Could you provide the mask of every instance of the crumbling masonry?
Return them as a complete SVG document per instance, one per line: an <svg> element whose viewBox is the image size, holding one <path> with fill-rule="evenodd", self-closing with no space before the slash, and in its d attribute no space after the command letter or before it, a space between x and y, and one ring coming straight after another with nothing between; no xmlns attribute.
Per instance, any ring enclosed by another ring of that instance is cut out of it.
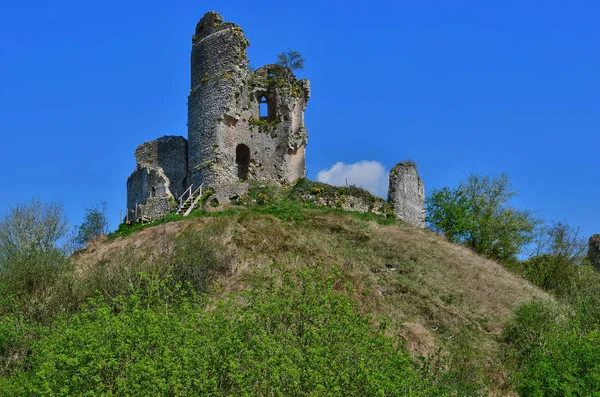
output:
<svg viewBox="0 0 600 397"><path fill-rule="evenodd" d="M393 208L397 218L415 226L425 228L425 214L424 201L425 197L423 181L418 174L416 163L409 161L399 163L391 169L389 179L388 201Z"/></svg>
<svg viewBox="0 0 600 397"><path fill-rule="evenodd" d="M241 28L231 22L223 22L221 15L210 11L198 23L192 40L191 63L191 87L188 99L188 138L167 136L140 145L135 152L137 167L127 180L127 199L128 211L143 206L146 218L154 219L176 209L178 198L192 185L194 189L202 184L215 192L211 199L224 204L247 193L248 181L279 182L290 182L305 176L305 153L308 136L304 123L304 114L310 94L310 82L305 79L298 80L290 69L274 64L264 66L251 73L245 49L250 45ZM396 179L390 181L390 192L394 191L393 202L401 210L397 216L410 222L420 218L405 209L405 205L398 204L403 197L410 199L411 206L417 205L418 197L422 197L422 183L417 175L421 190L414 194L409 193L414 177Z"/></svg>

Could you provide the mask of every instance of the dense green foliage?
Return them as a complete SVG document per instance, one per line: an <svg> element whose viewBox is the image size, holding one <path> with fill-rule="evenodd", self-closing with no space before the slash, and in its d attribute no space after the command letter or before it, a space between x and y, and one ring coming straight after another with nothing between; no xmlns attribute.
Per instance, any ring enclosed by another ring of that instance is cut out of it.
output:
<svg viewBox="0 0 600 397"><path fill-rule="evenodd" d="M375 327L370 317L358 313L356 305L339 287L334 272L327 277L316 268L304 270L295 275L284 273L264 275L270 280L267 287L253 288L242 294L209 303L180 287L148 278L146 285L108 303L100 297L92 300L81 314L59 320L46 336L33 345L28 369L20 371L2 385L4 393L10 395L229 395L348 395L362 396L421 395L431 389L419 376L401 341L384 336L384 329Z"/></svg>
<svg viewBox="0 0 600 397"><path fill-rule="evenodd" d="M580 266L572 268L569 291L561 290L558 302L534 302L521 306L516 312L515 318L505 331L504 335L511 347L508 359L516 363L513 373L514 380L521 395L528 396L581 396L600 395L600 277L590 266Z"/></svg>
<svg viewBox="0 0 600 397"><path fill-rule="evenodd" d="M448 240L454 242L463 242L468 236L472 226L471 207L469 201L463 192L458 189L453 190L447 187L438 190L434 190L427 199L427 220L433 230L443 233Z"/></svg>
<svg viewBox="0 0 600 397"><path fill-rule="evenodd" d="M71 263L67 255L67 233L69 227L62 206L57 203L46 203L34 199L29 202L18 205L10 209L0 221L0 291L2 295L0 299L0 319L3 312L10 311L19 313L17 317L4 320L13 325L22 316L37 321L43 321L68 307L73 306L72 291L72 280L67 275L71 269Z"/></svg>
<svg viewBox="0 0 600 397"><path fill-rule="evenodd" d="M483 316L469 326L450 324L441 317L467 303L450 288L441 298L420 291L408 282L410 273L440 260L439 253L425 259L418 256L424 247L389 245L370 236L380 224L396 223L394 216L342 212L336 202L351 195L370 203L380 213L387 214L386 203L357 187L335 187L302 179L289 186L254 185L238 204L219 211L198 209L188 218L214 218L192 220L203 227L181 229L169 238L166 223L183 219L172 214L149 225L122 226L108 240L124 237L147 227L159 226L142 237L162 236L150 253L127 247L97 259L92 268L76 268L62 243L67 232L60 206L51 206L43 224L35 221L43 205L35 201L10 212L1 221L5 227L0 234L0 395L390 395L473 396L488 393L490 361L481 360L481 340L476 339L489 320ZM535 302L521 306L503 334L508 347L505 363L512 363L509 386L502 383L501 391L514 385L522 396L600 395L600 277L585 261L585 242L575 229L559 221L538 233L530 260L516 261L515 254L531 236L528 228L536 223L529 213L511 210L506 204L513 195L506 177L496 179L474 177L457 189L436 190L429 201L430 221L452 241L461 242L489 256L504 259L510 269L557 296L557 302ZM387 294L406 294L416 299L399 311L415 306L415 313L426 312L451 350L411 360L396 329L387 329L387 319L361 314L371 309L365 298L373 291L353 290L346 282L365 275L352 268L358 256L377 271L379 285L369 285ZM231 257L227 247L230 243L280 258L295 258L294 263L249 272L242 288L228 296L219 292L222 284L212 287L217 275L229 274L237 262L253 260L254 255ZM346 260L344 272L319 264L307 268L300 265L333 254L333 249ZM311 228L323 228L327 234L301 235L297 241L285 236L305 233ZM330 207L315 206L314 198L334 204ZM268 238L265 233L282 233L281 239ZM439 302L439 310L427 306L430 301ZM318 239L336 238L321 246ZM299 250L299 242L311 246ZM515 216L521 220L507 226Z"/></svg>
<svg viewBox="0 0 600 397"><path fill-rule="evenodd" d="M456 189L445 188L441 190L434 190L430 197L426 199L427 211L427 217L430 227L434 230L442 233L452 241L464 243L479 254L506 262L514 261L525 245L533 240L535 227L540 222L532 216L531 212L510 207L508 203L517 193L510 187L510 181L506 173L499 176L484 176L472 175Z"/></svg>

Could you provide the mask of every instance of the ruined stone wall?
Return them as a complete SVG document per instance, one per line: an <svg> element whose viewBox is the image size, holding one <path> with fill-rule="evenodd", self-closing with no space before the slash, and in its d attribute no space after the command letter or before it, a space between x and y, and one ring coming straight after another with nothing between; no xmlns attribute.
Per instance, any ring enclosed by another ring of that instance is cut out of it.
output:
<svg viewBox="0 0 600 397"><path fill-rule="evenodd" d="M387 216L387 206L383 199L378 199L375 201L369 200L362 197L358 197L347 195L341 192L330 197L324 197L314 194L309 194L298 197L303 201L312 205L341 209L347 211L351 211L363 213L370 213L382 216Z"/></svg>
<svg viewBox="0 0 600 397"><path fill-rule="evenodd" d="M246 181L292 181L305 175L305 147L307 143L307 133L304 124L304 112L311 91L308 80L298 80L290 70L277 65L267 65L250 74L246 53L248 42L240 28L230 23L224 23L217 13L207 13L199 23L194 37L191 60L192 74L190 96L188 102L188 147L189 181L195 184L204 183L215 190L215 197L220 201L227 201L244 194L247 189ZM268 99L269 117L261 120L259 100L264 96ZM240 160L237 151L241 144L249 149L249 157L246 162Z"/></svg>
<svg viewBox="0 0 600 397"><path fill-rule="evenodd" d="M168 189L169 181L163 171L159 168L138 167L127 180L127 209L134 209L137 204L144 204L146 200L152 197L158 197L167 196L169 191Z"/></svg>
<svg viewBox="0 0 600 397"><path fill-rule="evenodd" d="M172 197L178 198L186 189L187 163L187 142L184 137L166 136L153 141L144 143L138 147L135 153L137 165L136 169L127 180L127 203L128 209L133 209L138 204L144 204L149 198Z"/></svg>
<svg viewBox="0 0 600 397"><path fill-rule="evenodd" d="M600 270L600 234L596 234L591 236L589 240L588 253L588 257L591 265L596 269Z"/></svg>
<svg viewBox="0 0 600 397"><path fill-rule="evenodd" d="M353 186L342 187L329 185L319 182L315 182L302 179L292 185L292 197L297 200L305 204L343 209L344 210L365 213L371 213L383 216L393 216L393 212L391 207L384 199L372 195L368 190ZM286 184L283 188L286 189Z"/></svg>
<svg viewBox="0 0 600 397"><path fill-rule="evenodd" d="M147 200L143 206L143 212L145 217L152 220L158 219L162 217L168 213L174 212L177 208L172 205L172 201L165 197L154 197Z"/></svg>
<svg viewBox="0 0 600 397"><path fill-rule="evenodd" d="M161 168L169 181L169 192L175 197L179 197L187 188L186 184L187 170L187 141L184 137L178 136L164 136L156 140L142 144L137 149L135 153L136 160L139 167L157 168Z"/></svg>
<svg viewBox="0 0 600 397"><path fill-rule="evenodd" d="M418 174L416 164L412 162L402 162L393 167L390 172L389 182L388 201L393 208L397 218L405 221L410 224L421 228L425 228L425 212L424 201L425 197L423 181Z"/></svg>
<svg viewBox="0 0 600 397"><path fill-rule="evenodd" d="M137 167L127 181L127 203L129 210L154 198L179 197L191 184L196 188L203 183L205 189L214 188L214 198L219 202L226 202L246 194L249 181L282 182L295 180L305 175L305 150L308 136L304 123L304 113L310 94L309 80L298 80L289 69L276 65L268 65L250 73L246 51L249 43L240 27L224 21L219 14L210 11L198 23L192 41L191 64L191 86L188 102L188 138L167 136L140 145L135 152ZM261 118L259 102L263 97L267 99L269 110L268 117Z"/></svg>

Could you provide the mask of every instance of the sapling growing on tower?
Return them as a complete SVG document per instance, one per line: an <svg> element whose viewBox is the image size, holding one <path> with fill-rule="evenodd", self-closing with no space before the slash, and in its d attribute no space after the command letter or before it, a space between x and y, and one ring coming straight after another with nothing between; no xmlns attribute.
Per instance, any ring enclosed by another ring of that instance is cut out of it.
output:
<svg viewBox="0 0 600 397"><path fill-rule="evenodd" d="M299 70L303 70L304 68L305 59L303 57L298 51L290 49L286 52L282 52L278 54L278 60L277 64L288 68L293 71Z"/></svg>

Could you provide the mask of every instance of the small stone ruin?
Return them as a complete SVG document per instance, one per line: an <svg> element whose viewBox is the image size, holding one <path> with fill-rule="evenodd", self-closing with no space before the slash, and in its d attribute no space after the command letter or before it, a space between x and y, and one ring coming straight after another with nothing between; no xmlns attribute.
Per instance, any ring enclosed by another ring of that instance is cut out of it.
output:
<svg viewBox="0 0 600 397"><path fill-rule="evenodd" d="M423 182L418 173L416 164L411 161L405 161L398 164L391 169L389 180L388 201L393 208L397 218L402 220L410 224L421 228L425 228L425 210L424 203L425 195Z"/></svg>

